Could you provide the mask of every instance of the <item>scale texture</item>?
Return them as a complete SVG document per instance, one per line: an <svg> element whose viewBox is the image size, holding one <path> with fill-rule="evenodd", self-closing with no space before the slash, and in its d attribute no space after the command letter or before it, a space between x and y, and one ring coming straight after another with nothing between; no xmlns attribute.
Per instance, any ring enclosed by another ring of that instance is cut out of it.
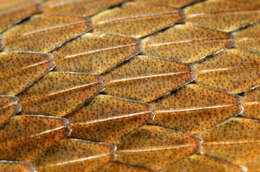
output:
<svg viewBox="0 0 260 172"><path fill-rule="evenodd" d="M254 0L0 0L0 172L160 172L260 172L260 0Z"/></svg>

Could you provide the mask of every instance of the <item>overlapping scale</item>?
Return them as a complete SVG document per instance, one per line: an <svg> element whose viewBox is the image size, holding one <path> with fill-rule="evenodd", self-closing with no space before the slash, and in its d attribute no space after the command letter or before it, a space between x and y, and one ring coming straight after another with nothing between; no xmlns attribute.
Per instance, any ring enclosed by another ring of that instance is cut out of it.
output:
<svg viewBox="0 0 260 172"><path fill-rule="evenodd" d="M142 42L143 47L145 55L157 56L163 58L169 59L186 63L190 63L201 59L209 55L221 50L225 48L230 44L229 37L226 33L224 33L217 31L184 24L185 25L178 25L171 28L165 31L151 36L146 38Z"/></svg>
<svg viewBox="0 0 260 172"><path fill-rule="evenodd" d="M21 107L19 103L18 105L18 99L17 97L9 96L1 96L0 94L0 126L1 126L9 120L12 116L21 111Z"/></svg>
<svg viewBox="0 0 260 172"><path fill-rule="evenodd" d="M167 6L175 8L179 8L183 7L192 3L198 2L200 0L134 0L138 2L143 2L152 4L157 5Z"/></svg>
<svg viewBox="0 0 260 172"><path fill-rule="evenodd" d="M117 5L123 2L125 0L51 0L45 3L44 2L43 9L44 13L49 14L55 15L79 16L84 17L89 16L95 14L100 11L104 9L106 9L112 6Z"/></svg>
<svg viewBox="0 0 260 172"><path fill-rule="evenodd" d="M34 172L34 169L32 164L30 163L21 162L13 161L0 161L0 172Z"/></svg>
<svg viewBox="0 0 260 172"><path fill-rule="evenodd" d="M8 31L3 35L3 39L5 43L5 50L21 51L32 52L48 52L58 47L62 46L65 42L74 38L89 30L90 30L90 25L86 18L81 17L59 16L54 16L41 14L41 15L34 16L27 22L21 25L17 25Z"/></svg>
<svg viewBox="0 0 260 172"><path fill-rule="evenodd" d="M98 170L96 171L99 172L116 172L114 171L121 172L119 171L126 172L152 172L152 170L147 170L147 169L135 167L124 164L117 162L111 162L105 165L105 166Z"/></svg>
<svg viewBox="0 0 260 172"><path fill-rule="evenodd" d="M259 86L255 88L245 93L245 94L242 99L242 106L244 110L243 114L248 117L253 118L260 119L260 86Z"/></svg>
<svg viewBox="0 0 260 172"><path fill-rule="evenodd" d="M114 69L110 72L104 76L104 82L106 87L105 92L111 95L148 102L153 100L165 94L170 91L175 89L179 87L191 79L191 72L189 66L182 64L157 58L150 57L144 56L137 56L128 62Z"/></svg>
<svg viewBox="0 0 260 172"><path fill-rule="evenodd" d="M8 124L4 128L0 130L0 159L16 161L31 161L43 151L53 144L59 141L68 135L69 131L68 126L68 121L64 119L60 118L55 118L43 116L18 115L12 118Z"/></svg>
<svg viewBox="0 0 260 172"><path fill-rule="evenodd" d="M189 7L184 10L185 16L186 16L185 21L192 24L197 25L208 28L228 32L235 30L243 26L251 23L260 20L260 4L253 0L248 1L228 0L229 1L223 0L208 0L207 2L199 3Z"/></svg>
<svg viewBox="0 0 260 172"><path fill-rule="evenodd" d="M155 116L154 120L151 122L154 124L163 126L177 130L190 133L197 133L206 129L212 127L221 122L231 117L239 112L237 97L229 95L225 93L216 91L199 86L194 84L190 84L179 90L178 90L176 94L168 96L158 101L153 103L153 112Z"/></svg>
<svg viewBox="0 0 260 172"><path fill-rule="evenodd" d="M88 100L98 93L99 91L103 89L99 77L92 75L86 74L68 73L53 72L49 73L31 87L19 95L20 103L23 108L22 114L42 114L56 116L64 116L80 107Z"/></svg>
<svg viewBox="0 0 260 172"><path fill-rule="evenodd" d="M118 34L130 36L139 38L171 25L175 24L175 23L180 21L182 17L178 10L170 7L162 6L157 6L145 3L135 2L124 3L121 8L114 8L110 10L107 10L97 15L92 18L93 23L94 31L99 32Z"/></svg>
<svg viewBox="0 0 260 172"><path fill-rule="evenodd" d="M223 160L227 160L227 161L239 164L244 165L248 163L256 161L260 156L260 144L259 140L260 136L260 125L259 121L255 120L248 119L242 118L234 118L223 123L211 129L204 131L199 135L202 139L202 143L201 152L204 154L219 158Z"/></svg>
<svg viewBox="0 0 260 172"><path fill-rule="evenodd" d="M107 163L113 156L113 147L108 145L86 141L74 139L65 139L52 146L38 157L36 159L34 162L38 172L55 172L59 171L66 172L78 171L91 172L101 167Z"/></svg>
<svg viewBox="0 0 260 172"><path fill-rule="evenodd" d="M77 112L68 117L71 123L70 126L72 129L71 137L77 138L81 138L89 140L98 141L102 141L108 143L116 143L119 138L144 124L151 116L151 111L150 107L146 104L130 100L124 99L119 98L106 95L100 95L95 97L93 101L88 105L82 108Z"/></svg>
<svg viewBox="0 0 260 172"><path fill-rule="evenodd" d="M0 94L7 95L16 95L20 93L24 90L29 87L36 81L44 75L55 67L55 63L45 54L31 53L22 53L2 52L4 53L0 53Z"/></svg>
<svg viewBox="0 0 260 172"><path fill-rule="evenodd" d="M171 171L180 172L186 171L189 172L209 171L211 172L242 172L242 170L239 166L233 165L229 163L219 160L210 157L198 155L195 154L187 158L181 160L173 164L169 167L166 169L162 171L165 172L173 172Z"/></svg>
<svg viewBox="0 0 260 172"><path fill-rule="evenodd" d="M0 19L1 17L0 24L0 33L4 31L13 25L34 14L40 12L40 9L39 4L36 3L36 1L30 0L11 0L13 1L0 0L0 5L1 3L0 10Z"/></svg>
<svg viewBox="0 0 260 172"><path fill-rule="evenodd" d="M254 52L259 53L260 53L260 23L259 23L252 25L247 28L233 33L233 34L235 41L235 47L239 48L240 49Z"/></svg>
<svg viewBox="0 0 260 172"><path fill-rule="evenodd" d="M197 150L197 143L196 139L190 136L171 130L163 128L156 126L143 126L126 136L122 138L120 143L117 146L117 150L116 152L117 156L116 160L124 163L141 167L145 167L149 169L158 170L165 168L174 162L187 156L193 153Z"/></svg>
<svg viewBox="0 0 260 172"><path fill-rule="evenodd" d="M230 49L224 51L205 61L194 65L195 74L197 83L228 92L229 93L236 94L244 91L260 83L260 56L256 54L242 51L234 49Z"/></svg>
<svg viewBox="0 0 260 172"><path fill-rule="evenodd" d="M68 43L57 50L53 52L54 59L56 63L56 71L62 71L81 72L99 74L103 73L121 63L125 60L130 58L139 52L139 48L138 43L135 39L127 37L111 35L101 34L95 34L89 33L91 34L86 34L82 37Z"/></svg>

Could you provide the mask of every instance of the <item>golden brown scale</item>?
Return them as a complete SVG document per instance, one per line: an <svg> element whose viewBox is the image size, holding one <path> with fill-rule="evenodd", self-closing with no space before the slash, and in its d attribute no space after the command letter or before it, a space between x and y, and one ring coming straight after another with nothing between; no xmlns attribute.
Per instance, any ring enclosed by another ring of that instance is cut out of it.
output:
<svg viewBox="0 0 260 172"><path fill-rule="evenodd" d="M203 27L228 32L233 31L237 29L242 26L246 25L252 22L257 22L260 18L260 4L256 1L252 1L224 0L208 0L208 1L201 3L196 4L187 8L184 10L185 18L186 23L189 23Z"/></svg>
<svg viewBox="0 0 260 172"><path fill-rule="evenodd" d="M35 159L34 163L38 172L55 172L59 171L66 172L76 171L80 172L82 171L86 172L90 172L103 166L113 157L112 152L113 154L113 147L108 145L81 140L73 139L63 139L58 143L52 146Z"/></svg>
<svg viewBox="0 0 260 172"><path fill-rule="evenodd" d="M0 33L1 33L12 26L13 25L28 17L29 17L34 14L40 12L40 8L38 4L37 5L36 0L7 0L9 1L4 0L0 0L0 5L1 3L0 10L0 19L1 17L0 24Z"/></svg>
<svg viewBox="0 0 260 172"><path fill-rule="evenodd" d="M258 119L260 119L260 86L259 86L255 88L245 93L245 94L242 99L242 106L244 109L243 115L244 114L248 117Z"/></svg>
<svg viewBox="0 0 260 172"><path fill-rule="evenodd" d="M220 160L214 159L206 156L196 155L196 154L181 160L173 164L165 170L162 171L165 172L169 172L173 171L180 172L197 172L201 171L220 172L242 172L242 170L239 166L233 165L229 163Z"/></svg>
<svg viewBox="0 0 260 172"><path fill-rule="evenodd" d="M92 18L93 26L95 32L111 33L116 34L125 35L134 37L139 38L152 33L158 30L174 24L180 21L182 17L178 10L169 7L163 6L156 6L144 3L134 2L130 2L125 4L120 8L116 8L109 10L103 12L97 15Z"/></svg>
<svg viewBox="0 0 260 172"><path fill-rule="evenodd" d="M130 100L104 95L100 95L95 97L93 101L88 105L82 108L77 112L68 117L71 123L70 126L72 129L71 137L79 138L96 141L101 141L107 143L116 143L122 136L139 127L145 123L151 116L151 110L149 105Z"/></svg>
<svg viewBox="0 0 260 172"><path fill-rule="evenodd" d="M21 116L16 116L12 118L8 124L0 131L0 159L6 160L17 161L31 161L45 150L50 146L58 142L69 134L68 122L69 121L61 118L54 118L41 116L19 115Z"/></svg>
<svg viewBox="0 0 260 172"><path fill-rule="evenodd" d="M180 8L186 5L188 5L195 2L197 2L200 0L134 0L138 2L143 2L156 5L168 6L169 7Z"/></svg>
<svg viewBox="0 0 260 172"><path fill-rule="evenodd" d="M116 96L149 102L165 94L170 91L179 87L183 84L187 82L191 79L191 75L190 68L186 65L164 60L163 59L155 58L144 56L137 56L128 62L116 68L109 73L104 76L105 89L105 93L110 94Z"/></svg>
<svg viewBox="0 0 260 172"><path fill-rule="evenodd" d="M159 56L157 57L188 63L194 62L199 60L207 56L225 48L229 45L230 41L229 40L229 36L225 33L220 32L189 25L178 25L169 29L164 32L159 33L143 39L142 44L145 54L153 56Z"/></svg>
<svg viewBox="0 0 260 172"><path fill-rule="evenodd" d="M223 121L239 113L238 102L237 97L233 96L227 94L202 87L194 84L191 84L186 86L180 90L175 94L162 99L157 102L153 103L153 110L155 117L152 123L158 125L189 133L197 133L206 129L210 128Z"/></svg>
<svg viewBox="0 0 260 172"><path fill-rule="evenodd" d="M0 126L1 126L7 122L10 118L21 111L21 107L19 103L18 105L18 99L17 97L9 96L1 96L0 94Z"/></svg>
<svg viewBox="0 0 260 172"><path fill-rule="evenodd" d="M156 126L143 126L126 136L122 138L118 145L117 143L116 160L127 164L139 166L144 167L155 170L159 170L165 168L174 162L196 152L197 148L197 140L192 137L176 131L163 128Z"/></svg>
<svg viewBox="0 0 260 172"><path fill-rule="evenodd" d="M16 95L20 93L32 85L43 76L50 71L55 67L55 63L50 59L48 55L44 54L28 53L14 53L2 52L4 53L0 53L0 94L7 95Z"/></svg>
<svg viewBox="0 0 260 172"><path fill-rule="evenodd" d="M8 31L4 33L3 37L5 44L5 50L18 51L41 52L45 53L50 51L56 48L61 46L63 44L68 40L76 37L89 30L90 30L90 26L88 22L85 18L79 17L60 16L40 15L36 15L38 16L33 16L30 20L22 25L18 25L14 27Z"/></svg>
<svg viewBox="0 0 260 172"><path fill-rule="evenodd" d="M44 13L54 15L59 15L66 16L64 15L71 16L77 16L86 17L94 14L102 10L107 8L118 4L124 1L122 0L75 0L74 1L68 0L50 0L43 5L43 9Z"/></svg>
<svg viewBox="0 0 260 172"><path fill-rule="evenodd" d="M73 41L68 43L52 53L54 57L54 61L56 62L56 71L82 72L96 74L100 74L105 72L116 66L121 63L125 60L130 58L139 53L139 48L138 43L135 39L128 37L119 36L103 34L94 34L90 33L84 35L84 36Z"/></svg>
<svg viewBox="0 0 260 172"><path fill-rule="evenodd" d="M260 83L260 56L257 54L242 51L234 49L230 49L224 51L205 61L194 65L194 69L197 83L221 90L225 91L232 94L237 94L246 90Z"/></svg>
<svg viewBox="0 0 260 172"><path fill-rule="evenodd" d="M88 100L94 96L103 89L99 77L92 75L86 74L68 73L50 72L45 77L28 89L19 95L21 106L22 104L23 109L22 114L41 114L55 116L64 116L72 112L84 104Z"/></svg>
<svg viewBox="0 0 260 172"><path fill-rule="evenodd" d="M202 139L202 146L201 153L204 154L232 162L237 164L241 164L241 165L252 162L259 159L260 151L260 144L259 140L260 136L260 125L259 121L249 119L239 118L233 118L211 129L204 131L199 135Z"/></svg>
<svg viewBox="0 0 260 172"><path fill-rule="evenodd" d="M252 25L247 28L237 32L234 32L233 37L234 35L235 43L235 47L239 48L240 49L249 51L253 52L260 53L260 31L259 33L260 27L260 23L259 23Z"/></svg>
<svg viewBox="0 0 260 172"><path fill-rule="evenodd" d="M33 172L34 170L33 165L29 163L20 162L12 161L7 161L5 162L0 162L0 172Z"/></svg>

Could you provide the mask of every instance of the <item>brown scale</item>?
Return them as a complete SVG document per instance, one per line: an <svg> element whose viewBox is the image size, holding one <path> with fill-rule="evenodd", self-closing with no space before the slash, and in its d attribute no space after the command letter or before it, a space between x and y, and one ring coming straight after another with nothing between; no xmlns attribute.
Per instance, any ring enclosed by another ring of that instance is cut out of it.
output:
<svg viewBox="0 0 260 172"><path fill-rule="evenodd" d="M90 104L82 108L68 117L71 123L70 126L72 129L71 137L79 138L96 141L102 141L108 143L116 143L122 136L139 127L143 125L151 116L151 107L147 104L134 101L106 95L97 95L94 99Z"/></svg>
<svg viewBox="0 0 260 172"><path fill-rule="evenodd" d="M52 53L52 54L56 63L56 71L69 72L80 72L96 74L100 74L105 72L116 66L121 63L125 60L129 59L138 53L139 53L139 46L137 40L129 37L120 36L104 34L97 34L89 33L75 40L68 43Z"/></svg>
<svg viewBox="0 0 260 172"><path fill-rule="evenodd" d="M150 172L159 170L164 172L189 171L258 172L260 168L259 86L260 82L259 39L260 1L251 0L73 0L0 0L0 155L0 172L28 172L36 170L40 172L78 172L82 171L93 172L127 171L132 172Z"/></svg>
<svg viewBox="0 0 260 172"><path fill-rule="evenodd" d="M33 172L34 170L34 168L32 164L30 163L21 162L13 161L7 161L5 162L0 162L0 172L14 172L12 171L19 172Z"/></svg>
<svg viewBox="0 0 260 172"><path fill-rule="evenodd" d="M2 52L4 53L0 53L0 94L7 95L16 95L20 93L32 85L43 76L50 71L55 67L55 64L50 58L47 54L25 53L14 53Z"/></svg>
<svg viewBox="0 0 260 172"><path fill-rule="evenodd" d="M5 50L12 51L38 52L46 53L50 51L58 47L59 47L67 41L80 35L85 32L90 31L90 25L88 21L84 18L80 17L60 16L55 16L45 15L37 15L32 17L29 21L21 25L18 25L5 32L3 36L3 39L5 43Z"/></svg>

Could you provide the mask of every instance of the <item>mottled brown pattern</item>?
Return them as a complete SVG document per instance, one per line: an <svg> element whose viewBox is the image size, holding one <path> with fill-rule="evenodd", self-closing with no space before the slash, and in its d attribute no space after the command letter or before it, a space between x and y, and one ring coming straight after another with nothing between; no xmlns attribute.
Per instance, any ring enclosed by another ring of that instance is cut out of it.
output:
<svg viewBox="0 0 260 172"><path fill-rule="evenodd" d="M43 9L44 13L48 14L57 15L77 16L85 17L88 16L92 15L102 10L118 4L123 2L123 0L73 0L75 1L67 0L49 0L49 1L45 3Z"/></svg>
<svg viewBox="0 0 260 172"><path fill-rule="evenodd" d="M116 160L125 163L133 165L141 166L152 169L157 170L164 168L176 161L185 157L195 152L197 148L197 141L192 137L179 132L172 130L167 129L156 126L142 126L137 130L122 138L121 142L117 145L117 149L116 153L117 155Z"/></svg>
<svg viewBox="0 0 260 172"><path fill-rule="evenodd" d="M71 123L70 127L72 128L71 137L80 138L96 141L102 141L108 143L116 143L119 138L144 124L151 116L151 110L149 105L142 103L130 100L104 95L99 95L88 105L82 108L82 109L68 117Z"/></svg>
<svg viewBox="0 0 260 172"><path fill-rule="evenodd" d="M252 0L248 1L242 0L243 1L235 0L208 0L208 1L201 3L196 4L185 9L184 12L186 17L185 21L192 24L197 25L208 28L215 29L228 32L238 29L240 27L248 24L260 20L260 4L256 1Z"/></svg>
<svg viewBox="0 0 260 172"><path fill-rule="evenodd" d="M96 74L100 74L105 72L116 66L121 63L125 60L130 58L139 53L139 48L137 40L129 37L117 36L113 35L101 34L95 34L89 33L91 34L86 34L82 37L70 42L52 53L57 66L56 69L58 71L81 72Z"/></svg>
<svg viewBox="0 0 260 172"><path fill-rule="evenodd" d="M5 50L37 52L48 52L54 49L63 45L67 41L82 34L82 33L86 32L90 30L90 26L88 22L85 18L79 17L60 16L40 15L32 17L29 21L22 25L18 25L14 27L8 31L4 33L3 37L5 44Z"/></svg>
<svg viewBox="0 0 260 172"><path fill-rule="evenodd" d="M258 119L260 119L260 86L259 86L255 88L245 93L245 94L242 99L242 106L244 110L243 114L248 117Z"/></svg>
<svg viewBox="0 0 260 172"><path fill-rule="evenodd" d="M31 163L27 163L14 161L0 161L0 172L34 172L34 169L32 164Z"/></svg>
<svg viewBox="0 0 260 172"><path fill-rule="evenodd" d="M245 164L254 161L259 158L260 152L260 144L259 140L260 136L260 125L259 121L249 119L239 118L234 118L224 122L216 127L202 132L199 136L203 139L201 153L239 164Z"/></svg>
<svg viewBox="0 0 260 172"><path fill-rule="evenodd" d="M36 81L55 67L55 63L50 59L48 55L44 54L32 53L12 53L2 52L4 53L0 53L0 94L7 95L16 95L20 93L30 86Z"/></svg>
<svg viewBox="0 0 260 172"><path fill-rule="evenodd" d="M141 100L145 102L151 101L167 93L168 92L177 88L191 79L191 75L190 68L186 65L156 58L144 56L137 56L128 62L116 68L109 73L104 76L104 80L106 88L105 92L112 95L128 98L132 99Z"/></svg>
<svg viewBox="0 0 260 172"><path fill-rule="evenodd" d="M113 157L112 153L114 148L111 146L99 143L96 143L82 140L72 139L65 139L52 146L38 157L34 161L36 168L37 172L55 172L59 171L66 172L76 171L79 172L83 171L86 172L90 172L104 165L109 162L109 160Z"/></svg>
<svg viewBox="0 0 260 172"><path fill-rule="evenodd" d="M139 38L154 32L165 27L172 25L177 22L181 20L181 16L179 12L175 9L170 7L160 6L156 6L144 3L136 2L130 2L125 4L120 8L115 8L101 13L93 17L92 19L94 27L94 31L98 32L111 33L125 35Z"/></svg>
<svg viewBox="0 0 260 172"><path fill-rule="evenodd" d="M196 77L196 81L200 84L204 85L221 90L223 90L229 93L236 94L244 91L260 83L260 56L256 54L242 51L234 49L230 49L224 51L205 61L201 63L195 64L194 67Z"/></svg>
<svg viewBox="0 0 260 172"><path fill-rule="evenodd" d="M1 33L13 25L30 16L35 13L40 12L40 9L39 4L36 3L36 0L7 0L9 1L4 0L0 0L0 5L1 3L0 10L0 19L1 17L0 24L0 33Z"/></svg>
<svg viewBox="0 0 260 172"><path fill-rule="evenodd" d="M247 28L237 32L233 33L233 34L235 41L235 47L240 48L238 49L246 50L258 53L260 53L260 23L259 23L252 25Z"/></svg>
<svg viewBox="0 0 260 172"><path fill-rule="evenodd" d="M12 116L21 111L21 107L19 103L18 105L18 99L17 97L9 96L1 96L0 94L0 126L1 126L7 122Z"/></svg>
<svg viewBox="0 0 260 172"><path fill-rule="evenodd" d="M229 163L219 160L211 158L206 156L197 155L193 155L189 157L181 160L176 163L173 164L165 170L162 171L165 172L173 172L171 171L180 172L200 172L204 171L213 172L242 172L241 168L238 167L240 166L233 165Z"/></svg>
<svg viewBox="0 0 260 172"><path fill-rule="evenodd" d="M94 75L73 73L68 73L52 72L47 74L44 78L25 91L19 95L23 109L22 114L40 114L56 116L64 116L78 108L84 104L88 100L97 94L102 89L102 85L99 77Z"/></svg>
<svg viewBox="0 0 260 172"><path fill-rule="evenodd" d="M188 63L194 62L199 60L213 53L223 49L228 46L230 42L229 40L229 36L225 33L220 32L212 30L189 25L178 25L165 31L149 37L145 38L142 42L145 54L173 60Z"/></svg>
<svg viewBox="0 0 260 172"><path fill-rule="evenodd" d="M148 3L156 5L169 6L169 7L180 8L184 6L188 5L195 2L197 2L200 0L135 0L135 1Z"/></svg>
<svg viewBox="0 0 260 172"><path fill-rule="evenodd" d="M68 126L68 121L64 119L60 118L54 118L42 116L35 116L23 115L21 116L17 116L13 117L10 121L4 128L0 130L0 159L16 161L31 161L43 151L53 144L59 141L68 135L69 131Z"/></svg>
<svg viewBox="0 0 260 172"><path fill-rule="evenodd" d="M175 94L162 99L152 104L155 117L152 123L158 125L164 126L189 133L197 133L206 129L212 127L221 122L239 113L238 102L237 97L233 96L220 92L205 88L194 84L191 84L186 86L180 90Z"/></svg>

